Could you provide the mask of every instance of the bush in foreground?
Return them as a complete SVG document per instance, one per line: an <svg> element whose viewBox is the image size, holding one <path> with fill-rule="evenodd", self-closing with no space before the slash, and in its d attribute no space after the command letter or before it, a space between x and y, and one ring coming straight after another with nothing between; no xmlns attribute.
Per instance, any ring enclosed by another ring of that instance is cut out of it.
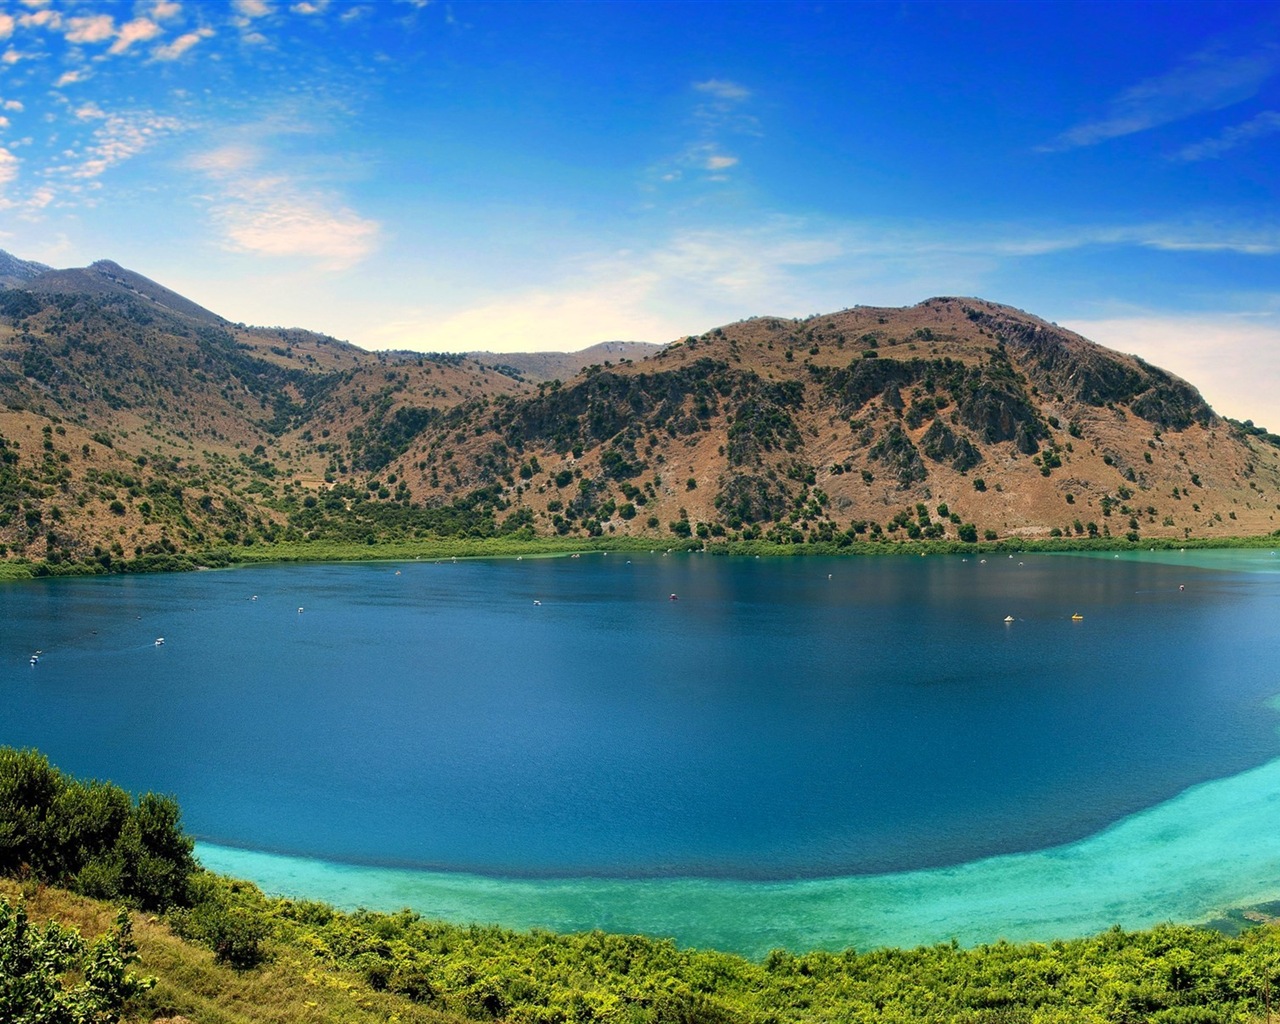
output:
<svg viewBox="0 0 1280 1024"><path fill-rule="evenodd" d="M42 928L32 926L22 905L15 908L0 896L0 1020L10 1024L100 1024L117 1021L126 1001L151 987L155 979L140 979L128 969L138 960L127 913L120 912L114 929L89 947L77 932L51 921Z"/></svg>
<svg viewBox="0 0 1280 1024"><path fill-rule="evenodd" d="M172 798L147 793L136 802L121 787L98 781L81 782L58 771L37 751L0 748L0 873L13 876L28 875L85 895L156 911L189 903L189 879L196 866L192 853L193 841L181 831L179 807Z"/></svg>

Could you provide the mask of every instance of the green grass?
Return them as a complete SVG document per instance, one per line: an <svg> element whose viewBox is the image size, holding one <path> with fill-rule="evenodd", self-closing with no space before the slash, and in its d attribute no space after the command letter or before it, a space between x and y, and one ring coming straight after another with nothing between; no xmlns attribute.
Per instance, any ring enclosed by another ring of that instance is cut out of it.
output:
<svg viewBox="0 0 1280 1024"><path fill-rule="evenodd" d="M1048 943L997 943L966 950L951 943L913 949L795 953L776 951L759 961L708 950L679 949L669 941L596 932L567 935L432 923L412 914L340 913L322 904L268 898L248 884L206 876L217 897L264 926L263 963L241 971L220 963L209 949L177 937L165 919L135 915L135 935L142 958L139 972L157 977L156 987L136 1000L124 1019L131 1024L180 1015L194 1024L228 1024L401 1021L405 1024L443 1024L495 1020L540 1024L598 1021L604 1024L798 1024L812 1022L862 1024L1097 1024L1133 1021L1173 1024L1222 1024L1264 1021L1269 992L1280 992L1280 928L1267 924L1233 937L1198 928L1169 925L1132 933L1114 929L1087 939ZM33 921L55 919L93 937L108 929L115 909L53 888L0 881L0 893L12 901L23 892Z"/></svg>

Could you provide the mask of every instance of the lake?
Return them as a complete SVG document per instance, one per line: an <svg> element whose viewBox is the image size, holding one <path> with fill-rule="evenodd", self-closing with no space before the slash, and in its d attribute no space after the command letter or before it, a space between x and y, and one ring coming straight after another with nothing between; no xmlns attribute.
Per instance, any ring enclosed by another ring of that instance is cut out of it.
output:
<svg viewBox="0 0 1280 1024"><path fill-rule="evenodd" d="M204 863L290 894L521 926L634 929L758 954L767 948L1032 938L1209 915L1226 904L1276 896L1280 859L1271 821L1279 810L1280 559L1267 550L1095 556L1060 555L733 559L684 554L593 554L575 558L277 566L180 575L37 581L0 587L1 743L38 747L67 772L175 794Z"/></svg>

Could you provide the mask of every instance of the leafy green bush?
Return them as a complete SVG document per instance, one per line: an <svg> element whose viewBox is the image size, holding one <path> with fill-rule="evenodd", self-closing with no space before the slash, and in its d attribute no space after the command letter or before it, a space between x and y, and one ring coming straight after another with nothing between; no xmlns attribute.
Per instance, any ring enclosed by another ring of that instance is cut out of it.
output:
<svg viewBox="0 0 1280 1024"><path fill-rule="evenodd" d="M77 932L50 921L43 929L31 926L23 905L13 909L5 898L0 898L0 1020L10 1024L108 1024L119 1020L121 1008L128 999L151 987L155 979L139 979L128 968L138 960L128 915L122 911L117 918L115 928L89 947Z"/></svg>
<svg viewBox="0 0 1280 1024"><path fill-rule="evenodd" d="M95 898L128 903L145 909L160 910L189 902L188 878L195 868L192 840L181 832L179 808L172 798L147 793L135 804L127 792L112 784L97 781L81 782L62 774L36 751L0 748L0 873L11 875L27 874Z"/></svg>

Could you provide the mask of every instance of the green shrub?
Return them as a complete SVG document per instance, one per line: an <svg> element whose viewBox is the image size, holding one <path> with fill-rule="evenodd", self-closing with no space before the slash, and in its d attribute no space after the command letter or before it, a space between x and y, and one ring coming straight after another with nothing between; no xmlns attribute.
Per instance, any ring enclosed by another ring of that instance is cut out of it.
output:
<svg viewBox="0 0 1280 1024"><path fill-rule="evenodd" d="M51 922L39 929L30 924L24 906L13 907L0 897L0 1020L10 1024L108 1024L119 1020L124 1002L154 985L154 979L139 979L129 969L138 959L131 932L131 923L124 911L117 917L115 929L89 947L76 931Z"/></svg>
<svg viewBox="0 0 1280 1024"><path fill-rule="evenodd" d="M57 771L39 752L0 747L0 873L11 875L29 873L40 880L67 887L94 898L127 903L144 909L161 910L189 901L188 879L195 866L192 840L181 831L178 805L171 798L147 793L136 803L119 787L99 781L80 782Z"/></svg>

